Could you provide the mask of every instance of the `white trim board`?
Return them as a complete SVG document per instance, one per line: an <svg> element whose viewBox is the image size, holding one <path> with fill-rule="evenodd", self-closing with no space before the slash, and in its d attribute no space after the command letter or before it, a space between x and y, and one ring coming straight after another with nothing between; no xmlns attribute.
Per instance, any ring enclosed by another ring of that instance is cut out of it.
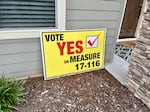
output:
<svg viewBox="0 0 150 112"><path fill-rule="evenodd" d="M121 42L130 41L136 41L138 39L136 38L127 38L123 39L117 39L117 42Z"/></svg>
<svg viewBox="0 0 150 112"><path fill-rule="evenodd" d="M146 13L147 0L144 0L143 3L142 8L138 22L135 33L135 37L138 37L140 33L140 30L142 26L142 22L144 18L143 16L145 11Z"/></svg>
<svg viewBox="0 0 150 112"><path fill-rule="evenodd" d="M117 38L118 41L121 29L124 16L126 7L127 1L128 0L123 1L126 2L124 4L123 11L121 17L120 25L119 26L119 30L117 36L118 40Z"/></svg>
<svg viewBox="0 0 150 112"><path fill-rule="evenodd" d="M137 38L139 35L141 27L142 27L143 15L146 9L147 4L147 0L144 0L143 3L142 8L138 22L135 32L134 36L137 37L135 38L131 38L129 39L130 38L123 39L119 39L119 38L118 36L117 42L130 41L137 40L136 38ZM122 22L121 23L124 21L122 19ZM126 1L126 3L127 3L127 2ZM124 11L125 11L125 10L124 9ZM123 15L123 17L124 17L124 16ZM123 25L121 25L121 26L122 26ZM120 28L120 30L121 30L121 29ZM120 32L119 33L120 35Z"/></svg>

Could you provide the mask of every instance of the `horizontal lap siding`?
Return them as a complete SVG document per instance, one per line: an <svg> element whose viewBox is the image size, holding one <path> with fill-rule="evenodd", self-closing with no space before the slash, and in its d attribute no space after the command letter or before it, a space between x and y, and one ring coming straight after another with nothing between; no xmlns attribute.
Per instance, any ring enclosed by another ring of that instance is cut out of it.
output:
<svg viewBox="0 0 150 112"><path fill-rule="evenodd" d="M42 73L42 60L40 44L40 39L38 38L36 39L29 39L5 40L1 40L0 43L0 73L4 73L3 72L8 76L12 77L25 76L29 75Z"/></svg>
<svg viewBox="0 0 150 112"><path fill-rule="evenodd" d="M70 30L75 29L88 29L103 28L101 27L107 28L106 42L105 63L111 61L111 59L113 52L114 42L116 41L116 37L120 20L121 12L123 5L121 4L123 4L121 0L71 0L67 0L67 9L66 13L67 13L66 29ZM25 76L29 75L42 73L42 61L40 41L39 37L32 39L22 39L4 40L0 40L0 73L5 72L7 76L12 77Z"/></svg>
<svg viewBox="0 0 150 112"><path fill-rule="evenodd" d="M118 11L113 11L115 12L110 11L106 12L102 11L97 10L99 11L95 11L83 10L73 10L69 9L68 11L67 9L67 20L78 21L82 21L80 20L85 21L85 20L90 21L94 21L92 20L99 21L105 21L103 20L108 21L112 21L118 19ZM110 15L113 15L111 18Z"/></svg>
<svg viewBox="0 0 150 112"><path fill-rule="evenodd" d="M87 21L79 21L81 20L77 21L68 20L67 23L67 27L72 27L76 29L81 28L79 29L84 28L100 28L101 25L101 28L105 28L104 27L108 29L109 27L110 29L116 27L116 21L107 21L107 24L106 21L94 21L96 20L90 21L85 20Z"/></svg>
<svg viewBox="0 0 150 112"><path fill-rule="evenodd" d="M103 28L107 28L106 40L105 53L105 63L108 63L112 61L113 53L114 53L115 43L117 39L118 29L119 31L119 26L121 18L122 10L123 12L124 1L120 0L68 0L67 3L67 10L66 15L67 13L66 29L70 30L77 29L94 29Z"/></svg>
<svg viewBox="0 0 150 112"><path fill-rule="evenodd" d="M33 52L36 51L34 52L39 52L40 50L40 43L39 39L37 40L38 39L33 40L35 39L19 39L19 41L13 40L4 40L0 41L0 46L1 44L0 51L0 55L4 55L7 54L5 55L9 54L7 55L14 53L16 54L19 53Z"/></svg>
<svg viewBox="0 0 150 112"><path fill-rule="evenodd" d="M105 10L109 11L110 9L110 11L114 10L115 11L119 11L120 9L120 2L121 0L120 1L114 0L108 0L110 1L106 0L68 0L67 3L67 9L72 9L77 10L75 9L80 10L78 9L83 10L101 10L99 11Z"/></svg>

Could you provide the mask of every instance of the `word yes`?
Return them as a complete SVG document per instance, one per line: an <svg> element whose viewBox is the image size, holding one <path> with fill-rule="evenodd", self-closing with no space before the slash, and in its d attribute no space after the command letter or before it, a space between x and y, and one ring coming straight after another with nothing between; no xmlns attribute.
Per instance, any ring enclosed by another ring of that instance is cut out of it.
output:
<svg viewBox="0 0 150 112"><path fill-rule="evenodd" d="M64 55L64 50L67 49L67 53L68 55L75 54L75 53L78 54L83 52L83 48L82 46L83 42L80 40L79 40L75 42L74 41L62 42L57 42L57 46L58 46L60 53L60 55ZM75 50L75 48L76 48L76 49Z"/></svg>

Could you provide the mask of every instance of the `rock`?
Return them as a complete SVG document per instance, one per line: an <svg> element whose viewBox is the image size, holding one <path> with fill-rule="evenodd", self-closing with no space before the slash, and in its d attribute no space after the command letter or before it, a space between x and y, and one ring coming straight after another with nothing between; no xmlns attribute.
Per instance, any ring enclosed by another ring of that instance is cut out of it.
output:
<svg viewBox="0 0 150 112"><path fill-rule="evenodd" d="M127 77L125 83L125 84L129 89L131 91L134 93L139 87L139 84L138 84L131 79Z"/></svg>
<svg viewBox="0 0 150 112"><path fill-rule="evenodd" d="M140 99L150 108L150 99L148 98L139 91L137 91L134 95Z"/></svg>
<svg viewBox="0 0 150 112"><path fill-rule="evenodd" d="M49 92L47 91L49 90L45 90L45 91L41 93L41 96Z"/></svg>
<svg viewBox="0 0 150 112"><path fill-rule="evenodd" d="M127 77L131 79L132 79L132 75L133 77L132 73L128 73L128 76Z"/></svg>
<svg viewBox="0 0 150 112"><path fill-rule="evenodd" d="M68 103L67 102L66 106L71 107L73 105Z"/></svg>
<svg viewBox="0 0 150 112"><path fill-rule="evenodd" d="M133 64L137 63L143 65L143 66L147 66L148 62L147 63L147 59L145 59L143 60L138 57L131 57L130 63L135 63Z"/></svg>
<svg viewBox="0 0 150 112"><path fill-rule="evenodd" d="M143 79L142 79L145 83L150 84L150 77L147 73L147 75L143 75Z"/></svg>
<svg viewBox="0 0 150 112"><path fill-rule="evenodd" d="M136 69L130 69L131 73L135 75L141 79L143 78L143 74ZM132 75L132 77L133 77L133 76Z"/></svg>
<svg viewBox="0 0 150 112"><path fill-rule="evenodd" d="M146 75L150 76L150 70L149 73Z"/></svg>
<svg viewBox="0 0 150 112"><path fill-rule="evenodd" d="M146 20L150 21L150 13L145 13L144 16L145 20Z"/></svg>
<svg viewBox="0 0 150 112"><path fill-rule="evenodd" d="M149 70L144 66L140 64L136 64L136 67L139 72L145 74L145 75L148 74Z"/></svg>
<svg viewBox="0 0 150 112"><path fill-rule="evenodd" d="M143 37L145 36L139 36L141 37L137 38L137 41L144 43L144 47L146 45L150 46L150 39ZM150 33L150 31L148 32ZM150 35L150 34L149 34L149 35Z"/></svg>
<svg viewBox="0 0 150 112"><path fill-rule="evenodd" d="M148 58L150 61L150 54L148 54L147 56L147 60Z"/></svg>
<svg viewBox="0 0 150 112"><path fill-rule="evenodd" d="M149 63L148 62L146 66L150 71L150 62Z"/></svg>
<svg viewBox="0 0 150 112"><path fill-rule="evenodd" d="M150 46L146 46L146 52L150 51Z"/></svg>
<svg viewBox="0 0 150 112"><path fill-rule="evenodd" d="M139 54L137 57L141 60L147 60L147 58L146 57Z"/></svg>
<svg viewBox="0 0 150 112"><path fill-rule="evenodd" d="M150 92L150 83L148 82L144 82L143 87L144 88L148 91Z"/></svg>
<svg viewBox="0 0 150 112"><path fill-rule="evenodd" d="M136 48L140 49L141 50L146 51L146 48L144 44L140 42L137 42Z"/></svg>
<svg viewBox="0 0 150 112"><path fill-rule="evenodd" d="M129 89L130 90L134 93L134 95L140 99L149 107L150 107L150 0L146 1L148 2L147 12L144 13L144 17L141 30L140 29L140 34L138 38L137 39L136 46L133 50L132 52L132 56L129 64L129 72L127 76L127 79L125 83ZM136 106L135 107L136 109Z"/></svg>
<svg viewBox="0 0 150 112"><path fill-rule="evenodd" d="M144 52L147 54L150 54L150 50L148 50Z"/></svg>
<svg viewBox="0 0 150 112"><path fill-rule="evenodd" d="M143 83L142 79L137 76L138 75L134 75L132 76L133 82L134 80L137 84L141 85Z"/></svg>

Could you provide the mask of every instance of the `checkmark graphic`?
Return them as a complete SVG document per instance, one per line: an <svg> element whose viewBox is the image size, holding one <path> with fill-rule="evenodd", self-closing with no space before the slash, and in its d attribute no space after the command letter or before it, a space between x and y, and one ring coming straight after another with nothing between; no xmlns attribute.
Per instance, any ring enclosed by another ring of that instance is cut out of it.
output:
<svg viewBox="0 0 150 112"><path fill-rule="evenodd" d="M95 41L88 40L88 44L92 47L97 40L99 38L97 37L93 40Z"/></svg>
<svg viewBox="0 0 150 112"><path fill-rule="evenodd" d="M94 36L87 36L86 39L86 48L97 48L98 44L98 36L96 35Z"/></svg>

